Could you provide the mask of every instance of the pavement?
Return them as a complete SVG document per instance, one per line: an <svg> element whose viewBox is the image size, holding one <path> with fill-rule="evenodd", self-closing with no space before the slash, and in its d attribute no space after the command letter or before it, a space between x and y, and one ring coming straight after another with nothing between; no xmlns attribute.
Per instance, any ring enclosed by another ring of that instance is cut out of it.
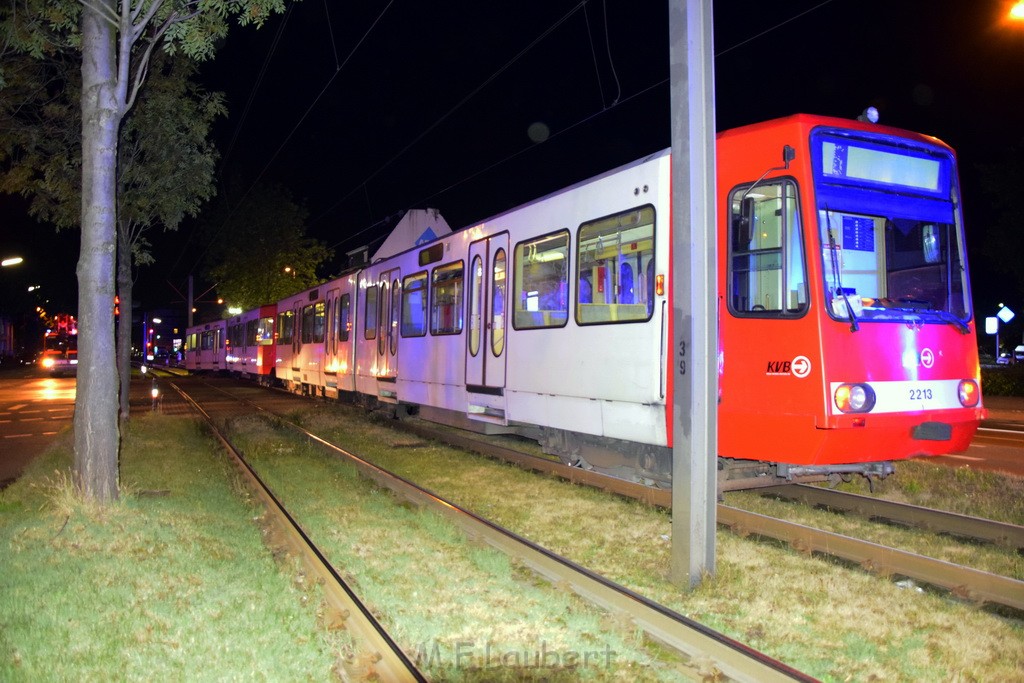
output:
<svg viewBox="0 0 1024 683"><path fill-rule="evenodd" d="M1018 397L988 396L983 396L983 405L989 411L988 419L996 421L1024 422L1024 398Z"/></svg>

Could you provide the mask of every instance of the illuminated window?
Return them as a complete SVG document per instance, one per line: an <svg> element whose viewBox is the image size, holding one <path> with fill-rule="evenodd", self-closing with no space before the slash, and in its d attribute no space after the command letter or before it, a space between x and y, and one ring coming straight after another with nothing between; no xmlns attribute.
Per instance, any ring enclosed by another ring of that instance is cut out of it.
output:
<svg viewBox="0 0 1024 683"><path fill-rule="evenodd" d="M400 330L402 337L417 337L426 335L427 323L427 275L426 271L404 278L402 288L402 312Z"/></svg>
<svg viewBox="0 0 1024 683"><path fill-rule="evenodd" d="M582 224L579 230L577 249L578 274L575 318L580 325L648 321L653 313L654 288L649 276L654 270L654 208L649 206Z"/></svg>
<svg viewBox="0 0 1024 683"><path fill-rule="evenodd" d="M463 300L464 280L463 263L460 261L433 269L432 275L431 308L431 333L436 335L459 334L463 328Z"/></svg>
<svg viewBox="0 0 1024 683"><path fill-rule="evenodd" d="M517 244L515 254L515 289L513 326L517 329L560 327L566 324L568 316L568 276L569 272L568 253L569 232L563 231L533 240Z"/></svg>
<svg viewBox="0 0 1024 683"><path fill-rule="evenodd" d="M351 295L346 293L341 297L339 305L338 322L337 337L339 341L346 342L349 338L352 326L350 309L351 307Z"/></svg>

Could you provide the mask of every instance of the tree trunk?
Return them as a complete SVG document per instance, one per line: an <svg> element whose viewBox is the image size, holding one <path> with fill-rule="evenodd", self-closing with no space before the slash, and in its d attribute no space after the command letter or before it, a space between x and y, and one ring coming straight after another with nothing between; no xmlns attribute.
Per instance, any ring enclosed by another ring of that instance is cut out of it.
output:
<svg viewBox="0 0 1024 683"><path fill-rule="evenodd" d="M99 13L116 16L113 0L93 0L82 5L82 216L80 257L77 268L79 291L79 359L74 424L75 440L74 469L76 481L86 497L105 502L118 498L118 382L115 359L113 308L116 241L116 154L121 113L117 95L117 75L114 26Z"/></svg>
<svg viewBox="0 0 1024 683"><path fill-rule="evenodd" d="M122 423L129 419L130 405L130 390L131 368L130 363L131 349L132 301L133 290L132 269L132 253L126 232L129 228L122 226L118 231L117 270L117 287L120 315L117 326L117 348L116 352L118 373L120 385L120 419Z"/></svg>

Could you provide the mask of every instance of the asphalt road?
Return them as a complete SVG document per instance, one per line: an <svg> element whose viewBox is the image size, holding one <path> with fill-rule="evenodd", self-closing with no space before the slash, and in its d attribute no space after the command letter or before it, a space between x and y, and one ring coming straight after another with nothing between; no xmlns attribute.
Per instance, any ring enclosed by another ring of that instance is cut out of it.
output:
<svg viewBox="0 0 1024 683"><path fill-rule="evenodd" d="M72 424L75 395L75 377L55 378L33 368L16 368L0 371L0 489L18 477L26 465L53 442L57 434Z"/></svg>

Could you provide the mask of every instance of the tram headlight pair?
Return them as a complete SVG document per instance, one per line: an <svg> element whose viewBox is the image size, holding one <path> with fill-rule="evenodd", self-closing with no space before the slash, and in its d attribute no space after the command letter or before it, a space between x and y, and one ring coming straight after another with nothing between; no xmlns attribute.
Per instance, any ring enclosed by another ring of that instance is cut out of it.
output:
<svg viewBox="0 0 1024 683"><path fill-rule="evenodd" d="M841 384L836 389L834 396L835 405L842 413L867 413L875 406L876 398L874 390L868 384Z"/></svg>
<svg viewBox="0 0 1024 683"><path fill-rule="evenodd" d="M975 407L979 404L981 394L980 389L976 381L970 379L960 380L958 388L958 397L962 406L969 408Z"/></svg>

